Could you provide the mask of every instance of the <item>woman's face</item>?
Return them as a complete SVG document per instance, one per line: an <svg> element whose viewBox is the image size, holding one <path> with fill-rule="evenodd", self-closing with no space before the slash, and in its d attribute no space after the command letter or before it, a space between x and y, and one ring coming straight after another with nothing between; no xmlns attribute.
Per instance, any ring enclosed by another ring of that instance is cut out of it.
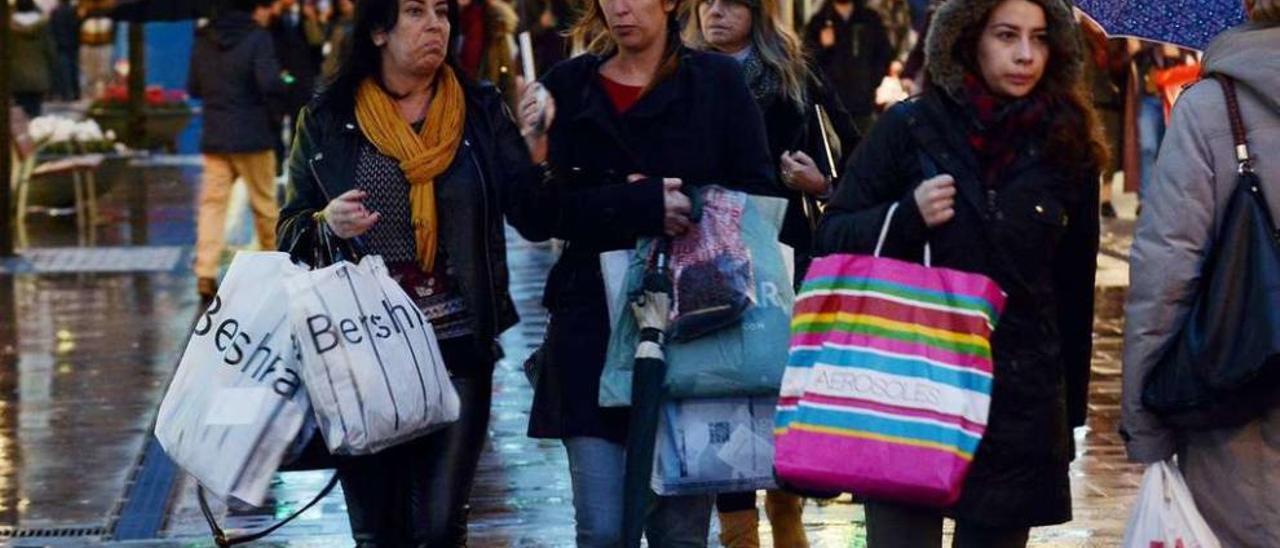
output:
<svg viewBox="0 0 1280 548"><path fill-rule="evenodd" d="M610 32L620 49L633 52L644 51L656 44L665 44L668 16L675 8L675 0L597 0L603 13Z"/></svg>
<svg viewBox="0 0 1280 548"><path fill-rule="evenodd" d="M399 13L394 29L373 32L373 41L382 51L382 69L384 76L388 73L396 73L426 78L434 75L444 61L451 30L449 21L447 0L399 0Z"/></svg>
<svg viewBox="0 0 1280 548"><path fill-rule="evenodd" d="M997 95L1013 98L1023 97L1032 92L1043 76L1049 56L1049 48L1045 12L1040 6L1027 0L1005 0L995 8L990 16L978 42L978 63L982 77L990 90Z"/></svg>
<svg viewBox="0 0 1280 548"><path fill-rule="evenodd" d="M703 0L698 4L700 29L705 40L710 46L723 53L737 53L749 45L751 29L753 21L751 10L747 5L734 0Z"/></svg>

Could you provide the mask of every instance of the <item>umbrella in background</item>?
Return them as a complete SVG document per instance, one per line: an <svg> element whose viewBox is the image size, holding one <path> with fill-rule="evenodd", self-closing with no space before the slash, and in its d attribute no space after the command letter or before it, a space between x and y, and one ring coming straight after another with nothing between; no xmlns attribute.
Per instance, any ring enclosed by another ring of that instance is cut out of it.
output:
<svg viewBox="0 0 1280 548"><path fill-rule="evenodd" d="M1203 51L1214 37L1223 31L1244 22L1246 18L1242 0L1076 0L1076 6L1103 28L1110 37L1132 37L1158 42L1169 43Z"/></svg>
<svg viewBox="0 0 1280 548"><path fill-rule="evenodd" d="M668 266L670 238L663 238L658 241L654 261L643 280L641 288L631 296L631 306L641 330L635 358L624 478L623 547L638 548L648 510L655 497L650 486L655 442L661 407L663 387L667 368L663 347L672 302L673 286Z"/></svg>

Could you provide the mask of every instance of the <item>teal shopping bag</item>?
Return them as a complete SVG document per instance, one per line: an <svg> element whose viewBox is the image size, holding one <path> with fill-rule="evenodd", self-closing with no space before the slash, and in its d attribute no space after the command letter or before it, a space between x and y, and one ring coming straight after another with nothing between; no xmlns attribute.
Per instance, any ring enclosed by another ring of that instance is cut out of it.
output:
<svg viewBox="0 0 1280 548"><path fill-rule="evenodd" d="M795 297L789 268L790 254L777 241L787 203L783 198L748 196L741 218L741 237L750 255L754 302L744 310L740 322L688 341L667 340L665 351L668 370L664 384L666 395L671 398L692 398L777 395L787 360L791 312ZM626 306L618 306L639 286L644 274L646 261L655 245L655 239L642 239L631 256L624 279L612 296L612 330L600 385L599 402L601 406L616 407L630 405L632 373L639 333L636 321ZM722 188L710 186L699 190L725 192Z"/></svg>

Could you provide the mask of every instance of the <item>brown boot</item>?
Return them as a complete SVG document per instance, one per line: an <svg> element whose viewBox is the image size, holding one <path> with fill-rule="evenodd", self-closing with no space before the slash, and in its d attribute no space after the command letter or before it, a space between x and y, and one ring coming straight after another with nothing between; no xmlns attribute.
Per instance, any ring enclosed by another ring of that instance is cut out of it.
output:
<svg viewBox="0 0 1280 548"><path fill-rule="evenodd" d="M721 530L719 536L720 544L726 548L759 548L760 544L758 529L758 514L755 508L730 512L718 512Z"/></svg>
<svg viewBox="0 0 1280 548"><path fill-rule="evenodd" d="M775 490L769 490L766 495L765 508L772 530L775 548L808 548L808 543L802 520L803 498L783 491Z"/></svg>

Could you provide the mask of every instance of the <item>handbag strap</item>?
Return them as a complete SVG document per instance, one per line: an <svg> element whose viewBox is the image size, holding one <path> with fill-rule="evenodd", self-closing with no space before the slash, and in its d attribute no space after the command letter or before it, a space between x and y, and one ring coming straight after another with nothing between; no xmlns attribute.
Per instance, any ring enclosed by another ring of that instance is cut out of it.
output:
<svg viewBox="0 0 1280 548"><path fill-rule="evenodd" d="M1222 87L1227 107L1234 144L1239 173L1253 172L1252 162L1248 147L1247 134L1242 117L1234 81L1230 77L1220 74L1212 75Z"/></svg>
<svg viewBox="0 0 1280 548"><path fill-rule="evenodd" d="M282 520L263 530L242 536L236 537L227 537L225 531L219 526L207 501L205 491L201 485L197 484L197 498L203 516L210 528L217 546L222 547L228 547L257 541L269 535L292 521L300 515L311 508L330 493L335 487L339 480L339 475L335 473L323 489L308 503Z"/></svg>
<svg viewBox="0 0 1280 548"><path fill-rule="evenodd" d="M1271 232L1273 239L1280 244L1280 229L1271 215L1270 209L1263 193L1259 178L1254 170L1252 158L1248 147L1247 134L1240 108L1234 80L1223 74L1215 73L1211 76L1220 83L1223 91L1228 112L1238 166L1239 183L1249 185L1248 190L1259 203L1261 213Z"/></svg>

